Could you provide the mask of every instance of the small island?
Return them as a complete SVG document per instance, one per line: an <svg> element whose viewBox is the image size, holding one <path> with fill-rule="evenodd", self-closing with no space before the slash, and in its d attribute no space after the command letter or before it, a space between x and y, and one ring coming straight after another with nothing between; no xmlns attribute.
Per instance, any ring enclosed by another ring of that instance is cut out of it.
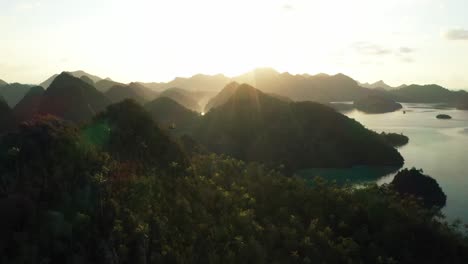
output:
<svg viewBox="0 0 468 264"><path fill-rule="evenodd" d="M405 169L400 171L395 177L391 183L391 186L399 193L405 195L409 195L421 198L424 206L427 208L437 207L441 207L445 206L447 197L435 179L423 174L423 171L413 168L409 170Z"/></svg>
<svg viewBox="0 0 468 264"><path fill-rule="evenodd" d="M406 136L402 134L392 133L387 133L383 132L380 134L386 142L390 145L394 147L400 147L405 145L409 142L409 138Z"/></svg>
<svg viewBox="0 0 468 264"><path fill-rule="evenodd" d="M354 104L355 108L363 112L368 113L374 114L383 113L393 112L398 110L402 108L402 105L390 99L381 96L373 95L368 96L355 101Z"/></svg>
<svg viewBox="0 0 468 264"><path fill-rule="evenodd" d="M451 119L453 118L449 115L445 114L440 114L435 117L438 119Z"/></svg>

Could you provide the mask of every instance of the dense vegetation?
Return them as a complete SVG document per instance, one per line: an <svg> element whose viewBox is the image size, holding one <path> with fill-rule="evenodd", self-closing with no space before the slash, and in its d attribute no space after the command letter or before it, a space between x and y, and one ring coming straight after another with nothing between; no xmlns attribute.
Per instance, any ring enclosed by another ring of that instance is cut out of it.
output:
<svg viewBox="0 0 468 264"><path fill-rule="evenodd" d="M333 184L320 179L309 183L290 175L295 169L315 166L388 165L401 165L403 159L392 146L404 139L390 134L377 134L326 106L309 102L295 103L263 93L247 85L238 86L224 103L215 107L203 117L164 96L142 106L133 100L127 100L108 106L109 100L91 84L110 80L93 79L93 75L74 76L65 73L53 77L49 89L32 88L13 110L0 99L0 210L4 213L0 219L0 263L433 263L466 263L468 259L468 239L457 227L446 224L440 212L440 188L433 179L404 170L399 174L401 178L386 186L369 185L358 188ZM175 138L182 133L169 133L165 129L169 123L176 123L174 130L190 134ZM24 121L14 130L8 131L7 120ZM128 84L134 91L143 87L139 84ZM208 77L199 75L200 84ZM334 76L346 82L345 76ZM313 78L332 79L320 75Z"/></svg>
<svg viewBox="0 0 468 264"><path fill-rule="evenodd" d="M210 150L218 153L227 154L242 160L255 161L273 165L283 164L287 170L294 171L298 169L317 167L347 167L355 165L378 165L399 166L403 164L403 159L397 151L389 145L377 134L366 129L357 122L342 115L327 106L312 102L288 103L265 94L246 84L238 87L227 103L211 110L200 121L199 127L194 131L194 138Z"/></svg>
<svg viewBox="0 0 468 264"><path fill-rule="evenodd" d="M391 183L392 187L398 192L405 195L411 195L422 199L424 206L430 208L434 206L441 207L445 206L446 202L446 196L436 181L432 178L428 176L423 174L423 171L413 168L409 170L405 169L400 171L395 177Z"/></svg>
<svg viewBox="0 0 468 264"><path fill-rule="evenodd" d="M383 132L379 135L381 135L387 143L394 147L398 147L406 145L409 141L409 138L406 136L402 134L392 133L387 133Z"/></svg>
<svg viewBox="0 0 468 264"><path fill-rule="evenodd" d="M278 171L259 164L247 163L224 156L208 155L195 155L188 161L178 146L152 123L148 114L136 103L126 101L110 107L90 123L81 127L47 116L23 123L17 132L9 134L0 140L0 209L5 213L0 220L0 262L7 263L317 263L465 263L468 258L468 246L466 238L435 218L439 211L424 209L417 200L396 195L391 188L372 186L357 189L337 186L318 180L309 185L299 179L284 176ZM146 146L145 151L137 146Z"/></svg>
<svg viewBox="0 0 468 264"><path fill-rule="evenodd" d="M392 112L398 110L402 108L402 105L390 99L380 96L373 95L371 96L367 96L354 101L354 106L359 110L368 113L383 113Z"/></svg>

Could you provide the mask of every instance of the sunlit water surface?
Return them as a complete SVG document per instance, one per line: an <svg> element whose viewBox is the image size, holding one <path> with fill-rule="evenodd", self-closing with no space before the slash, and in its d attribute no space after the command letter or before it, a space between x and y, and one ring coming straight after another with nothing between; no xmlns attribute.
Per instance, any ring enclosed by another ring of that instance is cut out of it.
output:
<svg viewBox="0 0 468 264"><path fill-rule="evenodd" d="M468 224L468 112L454 109L441 108L436 105L426 104L403 104L403 110L384 114L368 114L355 110L345 113L349 117L355 119L368 128L377 132L387 132L402 133L410 138L409 144L398 148L405 160L404 167L410 168L414 167L423 169L425 174L435 178L447 196L447 205L443 208L443 212L449 220L459 219ZM359 167L352 169L311 169L299 173L308 178L313 176L332 177L339 179L354 178L358 181L365 181L371 179L375 179L377 175L381 176L377 182L378 184L389 183L395 175L394 168L377 168ZM447 114L452 116L452 120L440 120L435 117L439 114Z"/></svg>

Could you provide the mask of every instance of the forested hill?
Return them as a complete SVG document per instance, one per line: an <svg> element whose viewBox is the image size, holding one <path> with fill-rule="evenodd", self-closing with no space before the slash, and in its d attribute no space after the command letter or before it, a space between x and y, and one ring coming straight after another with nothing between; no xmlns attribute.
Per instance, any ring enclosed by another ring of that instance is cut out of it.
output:
<svg viewBox="0 0 468 264"><path fill-rule="evenodd" d="M137 103L128 100L109 107L87 124L79 125L49 116L38 117L21 124L18 130L0 137L0 210L4 213L0 219L0 263L234 263L466 263L468 259L468 239L443 221L438 210L425 209L420 200L395 192L392 187L364 186L360 188L340 187L317 179L311 186L296 177L288 177L271 167L215 155L195 155L188 159L179 146L152 121L150 115ZM232 106L243 101L259 103L250 108L264 115L276 101L245 85L227 105ZM317 109L328 117L333 117L332 110L317 104L302 103L289 107L293 113L299 108ZM297 116L296 125L308 123L305 117ZM351 122L331 119L330 126L336 122ZM241 114L231 112L232 118Z"/></svg>
<svg viewBox="0 0 468 264"><path fill-rule="evenodd" d="M356 165L392 165L399 166L403 165L403 159L399 153L385 142L375 133L366 129L359 123L346 117L323 105L311 102L288 103L268 95L248 85L244 84L237 88L235 92L225 104L209 111L200 121L198 128L194 132L194 137L209 149L217 153L227 154L242 160L262 162L268 164L282 164L291 169L295 169L315 167L346 167Z"/></svg>

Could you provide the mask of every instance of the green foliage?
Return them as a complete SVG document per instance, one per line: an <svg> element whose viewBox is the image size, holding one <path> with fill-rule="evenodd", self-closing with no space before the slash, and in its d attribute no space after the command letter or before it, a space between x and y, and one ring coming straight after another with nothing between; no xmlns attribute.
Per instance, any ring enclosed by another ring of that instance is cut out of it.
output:
<svg viewBox="0 0 468 264"><path fill-rule="evenodd" d="M423 203L426 207L430 208L434 206L441 207L445 206L447 197L440 187L436 180L428 176L423 174L423 171L412 168L411 170L406 169L399 171L391 183L391 185L395 190L401 194L406 195L411 195L421 199Z"/></svg>
<svg viewBox="0 0 468 264"><path fill-rule="evenodd" d="M392 188L371 185L356 189L351 186L338 186L318 179L311 185L296 177L287 177L278 171L264 165L245 162L225 156L193 154L189 164L171 158L173 153L180 153L180 149L151 122L151 117L136 102L126 101L110 107L84 128L50 117L44 117L22 124L18 132L2 137L0 141L0 209L3 213L0 219L0 263L465 263L468 259L468 240L442 221L436 209L424 209L416 199L399 196ZM132 164L139 161L146 165L139 170L132 170ZM110 128L109 135L100 134L94 137L96 130ZM149 147L141 150L140 142L144 142Z"/></svg>

